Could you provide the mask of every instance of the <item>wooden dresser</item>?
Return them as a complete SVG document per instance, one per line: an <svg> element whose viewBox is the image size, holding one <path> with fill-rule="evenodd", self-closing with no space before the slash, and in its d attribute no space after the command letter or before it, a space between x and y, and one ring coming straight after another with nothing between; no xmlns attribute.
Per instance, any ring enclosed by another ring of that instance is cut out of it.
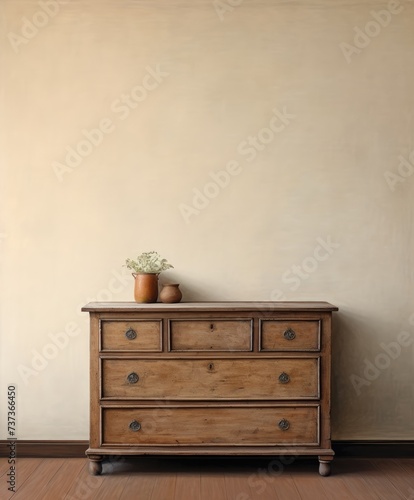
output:
<svg viewBox="0 0 414 500"><path fill-rule="evenodd" d="M91 475L101 474L103 457L110 455L268 455L318 456L320 475L329 475L334 452L331 447L330 412L331 372L331 315L337 308L326 302L216 302L167 304L118 303L90 303L81 309L90 313L90 446L87 453Z"/></svg>

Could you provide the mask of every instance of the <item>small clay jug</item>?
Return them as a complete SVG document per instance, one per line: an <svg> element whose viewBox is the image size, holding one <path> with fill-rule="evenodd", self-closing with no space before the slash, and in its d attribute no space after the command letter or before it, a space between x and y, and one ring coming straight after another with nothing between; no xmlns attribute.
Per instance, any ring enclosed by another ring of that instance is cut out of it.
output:
<svg viewBox="0 0 414 500"><path fill-rule="evenodd" d="M164 303L175 303L179 302L182 298L182 293L180 289L179 288L179 284L164 284L162 289L160 293L160 300Z"/></svg>
<svg viewBox="0 0 414 500"><path fill-rule="evenodd" d="M138 303L153 303L157 302L158 296L158 274L150 273L132 273L135 279L134 294L135 301Z"/></svg>

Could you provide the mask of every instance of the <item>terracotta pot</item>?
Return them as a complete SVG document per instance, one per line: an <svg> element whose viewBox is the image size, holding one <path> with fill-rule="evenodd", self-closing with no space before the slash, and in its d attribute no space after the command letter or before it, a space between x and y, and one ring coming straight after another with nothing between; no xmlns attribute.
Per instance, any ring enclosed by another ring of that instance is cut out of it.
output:
<svg viewBox="0 0 414 500"><path fill-rule="evenodd" d="M158 296L158 274L148 273L132 273L135 279L134 294L135 301L138 303L153 303L157 302Z"/></svg>
<svg viewBox="0 0 414 500"><path fill-rule="evenodd" d="M160 294L160 300L164 303L175 303L179 302L182 298L182 293L179 288L179 284L164 284Z"/></svg>

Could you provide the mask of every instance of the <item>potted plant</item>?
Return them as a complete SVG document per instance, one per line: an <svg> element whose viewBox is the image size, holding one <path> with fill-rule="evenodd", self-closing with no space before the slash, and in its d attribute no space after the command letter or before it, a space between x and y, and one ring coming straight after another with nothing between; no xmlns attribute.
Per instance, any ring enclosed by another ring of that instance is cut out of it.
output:
<svg viewBox="0 0 414 500"><path fill-rule="evenodd" d="M152 303L157 301L158 297L158 275L163 271L173 268L174 267L170 264L155 251L141 253L135 260L130 259L126 259L126 267L131 270L135 280L134 293L135 301L139 303Z"/></svg>

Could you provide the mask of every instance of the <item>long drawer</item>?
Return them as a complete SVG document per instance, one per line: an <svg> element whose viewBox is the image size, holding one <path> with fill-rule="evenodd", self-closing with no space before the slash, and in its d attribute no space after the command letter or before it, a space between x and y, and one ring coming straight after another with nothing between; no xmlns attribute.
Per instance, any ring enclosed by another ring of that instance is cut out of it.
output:
<svg viewBox="0 0 414 500"><path fill-rule="evenodd" d="M319 358L316 356L307 358L236 359L215 359L211 358L201 359L102 359L102 383L101 398L160 399L178 400L225 399L271 400L278 399L319 399L320 381Z"/></svg>
<svg viewBox="0 0 414 500"><path fill-rule="evenodd" d="M103 426L102 445L148 445L152 446L167 445L256 445L275 446L298 445L319 445L319 406L261 407L171 407L103 408Z"/></svg>

